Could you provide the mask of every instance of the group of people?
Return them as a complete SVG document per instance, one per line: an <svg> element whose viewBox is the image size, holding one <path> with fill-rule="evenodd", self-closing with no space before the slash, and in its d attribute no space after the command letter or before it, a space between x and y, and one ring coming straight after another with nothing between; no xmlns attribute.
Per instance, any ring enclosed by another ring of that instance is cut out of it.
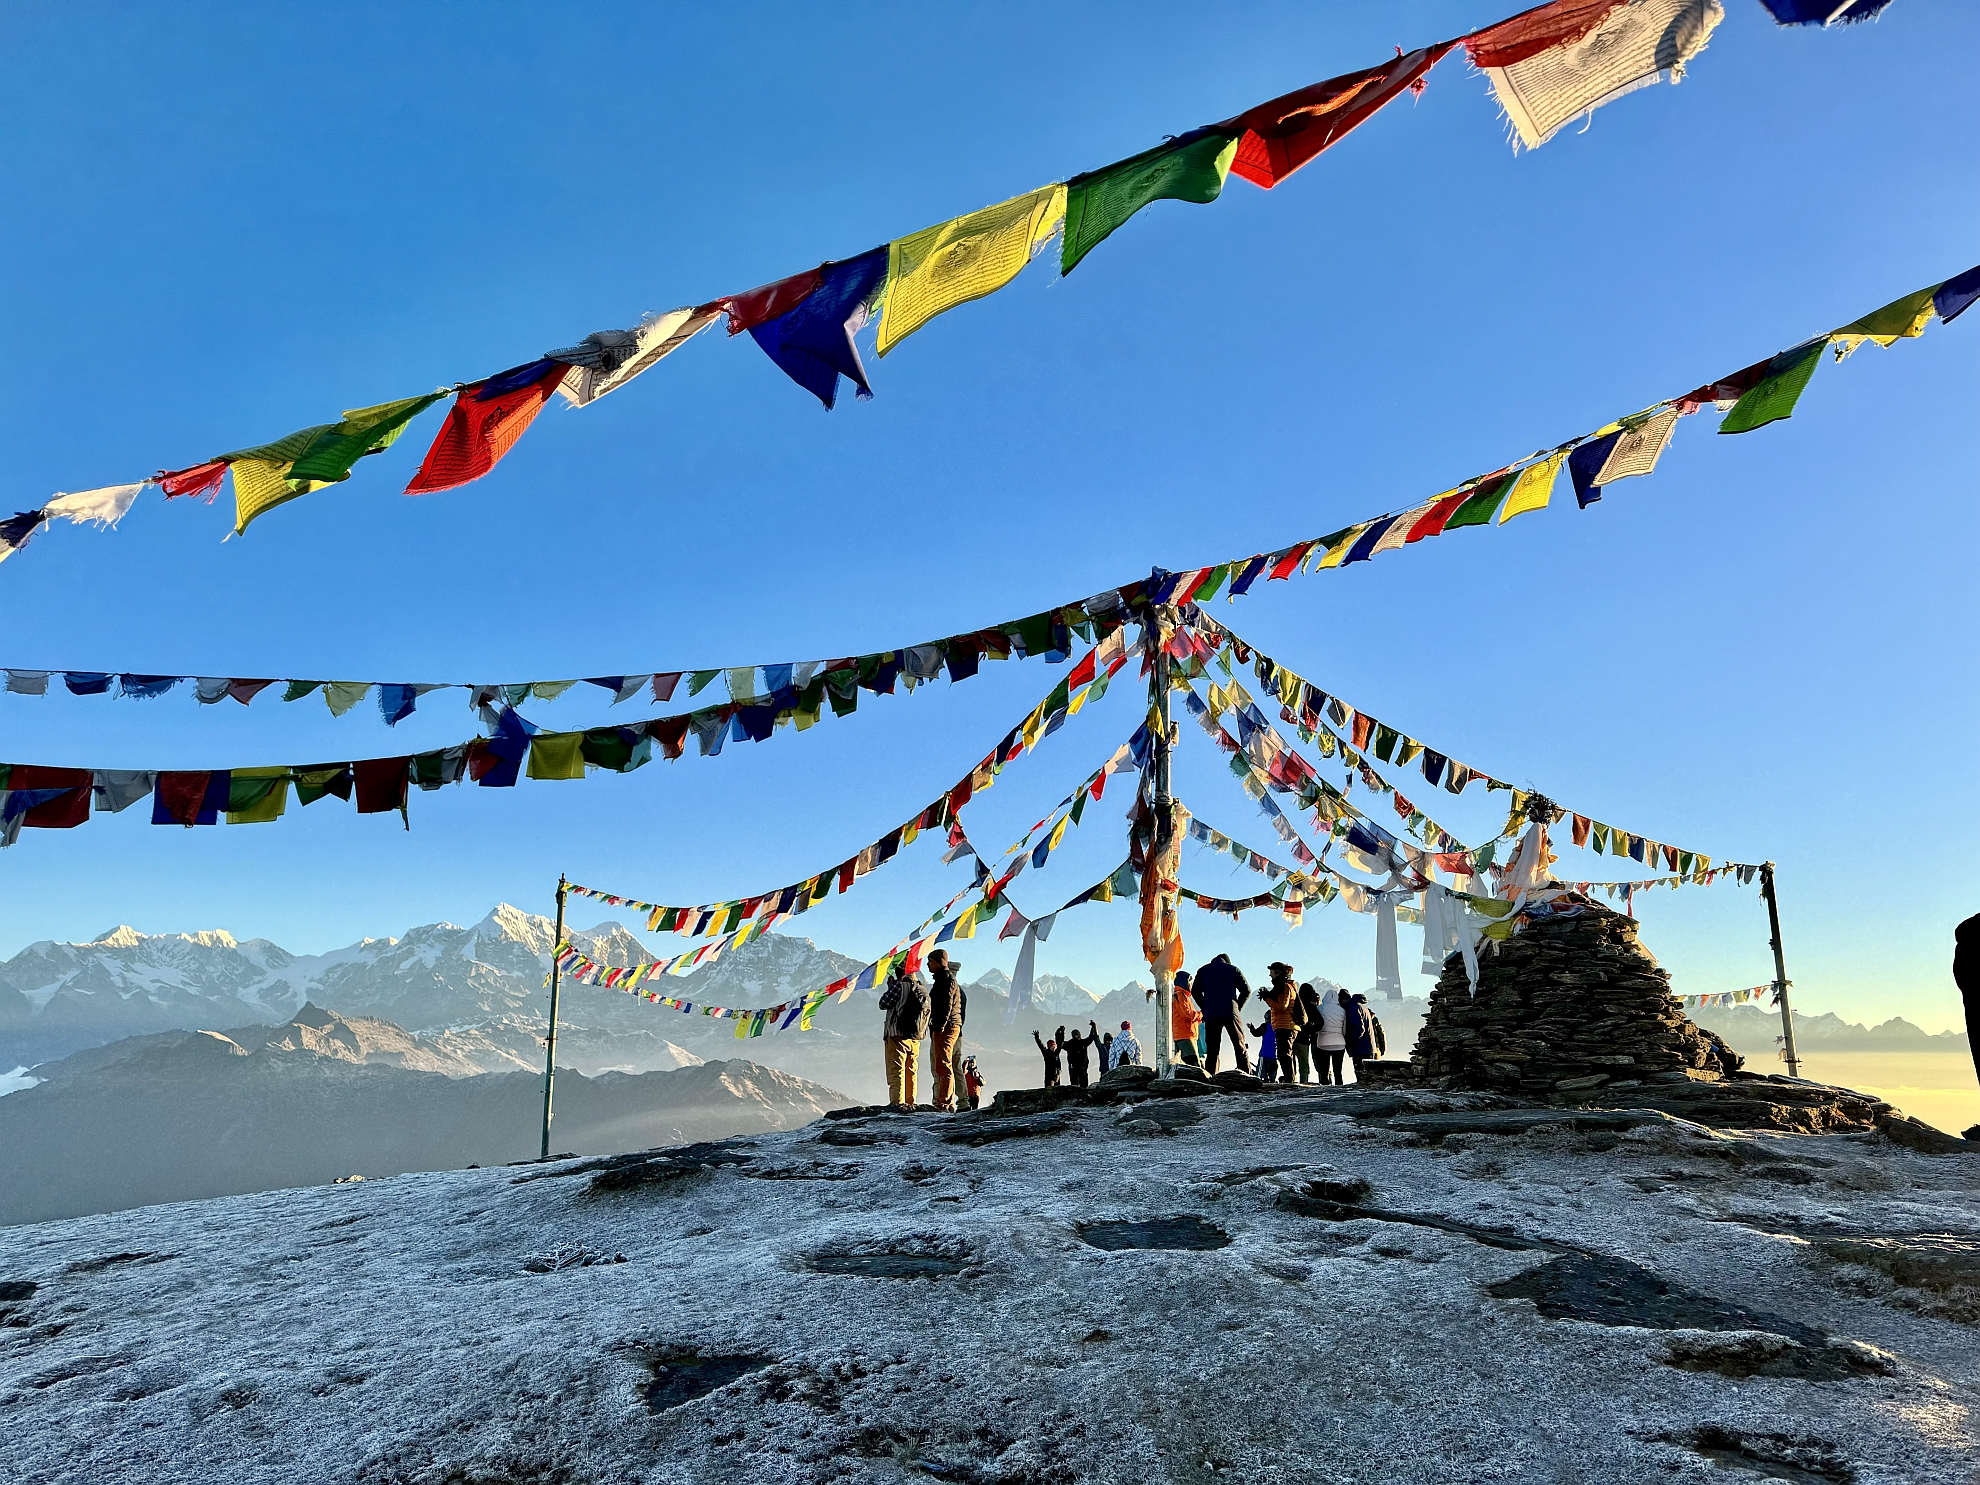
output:
<svg viewBox="0 0 1980 1485"><path fill-rule="evenodd" d="M1291 965L1276 961L1268 967L1269 988L1257 993L1262 1021L1248 1027L1243 1015L1254 994L1242 971L1221 953L1194 973L1176 972L1171 1005L1173 1056L1214 1076L1227 1040L1239 1071L1254 1072L1247 1032L1257 1039L1256 1074L1265 1082L1341 1084L1349 1061L1357 1068L1385 1054L1384 1028L1364 997L1324 981L1296 983ZM881 998L889 1104L901 1108L915 1107L923 1041L929 1043L933 1107L943 1111L979 1108L984 1082L974 1058L963 1056L960 1042L967 1015L967 994L946 951L937 949L926 957L928 980L901 967L890 976ZM1127 1020L1116 1031L1102 1032L1091 1019L1085 1035L1061 1025L1051 1039L1032 1032L1044 1065L1044 1086L1088 1087L1096 1052L1100 1074L1142 1062L1142 1050Z"/></svg>
<svg viewBox="0 0 1980 1485"><path fill-rule="evenodd" d="M1032 1034L1044 1061L1044 1087L1061 1085L1062 1065L1066 1081L1071 1087L1084 1088L1090 1085L1089 1055L1097 1048L1101 1075L1116 1068L1140 1064L1141 1050L1129 1021L1123 1021L1118 1032L1101 1033L1094 1021L1089 1020L1089 1033L1068 1035L1066 1026L1060 1025L1052 1039L1043 1039L1035 1029Z"/></svg>
<svg viewBox="0 0 1980 1485"><path fill-rule="evenodd" d="M1326 981L1295 983L1293 967L1280 961L1268 965L1270 987L1257 995L1264 1009L1261 1023L1248 1029L1258 1040L1257 1075L1266 1082L1344 1083L1344 1063L1352 1062L1358 1072L1364 1062L1380 1058L1387 1050L1383 1028L1364 995L1353 994ZM1175 974L1171 1004L1173 1052L1176 1059L1216 1074L1224 1041L1228 1038L1238 1070L1252 1072L1242 1013L1254 994L1242 971L1222 952L1192 975L1186 969Z"/></svg>
<svg viewBox="0 0 1980 1485"><path fill-rule="evenodd" d="M890 1107L915 1107L922 1041L929 1042L934 1107L943 1111L979 1108L983 1081L974 1058L961 1054L961 1038L967 1011L967 994L946 951L937 949L926 958L929 981L925 984L919 975L897 967L878 1001L884 1017L883 1035Z"/></svg>

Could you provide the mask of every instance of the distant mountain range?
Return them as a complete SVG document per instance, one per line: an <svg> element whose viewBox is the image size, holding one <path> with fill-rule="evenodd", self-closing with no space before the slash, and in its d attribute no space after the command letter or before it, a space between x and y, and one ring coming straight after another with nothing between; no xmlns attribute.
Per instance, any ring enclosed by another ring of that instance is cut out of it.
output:
<svg viewBox="0 0 1980 1485"><path fill-rule="evenodd" d="M346 1018L308 1004L287 1024L217 1031L172 1031L127 1039L36 1068L38 1084L0 1099L0 1224L30 1222L136 1206L415 1171L503 1163L533 1157L540 1147L541 1071L485 1072L458 1049L373 1018ZM827 1088L747 1061L701 1062L685 1054L680 1070L590 1077L560 1069L552 1137L557 1152L599 1154L799 1127L851 1101Z"/></svg>
<svg viewBox="0 0 1980 1485"><path fill-rule="evenodd" d="M1968 1052L1968 1037L1957 1030L1931 1034L1898 1016L1874 1025L1849 1022L1832 1013L1810 1016L1794 1011L1793 1020L1798 1051L1820 1050L1842 1052ZM1757 1004L1690 1009L1688 1014L1699 1025L1716 1032L1747 1056L1773 1056L1781 1030L1780 1013Z"/></svg>

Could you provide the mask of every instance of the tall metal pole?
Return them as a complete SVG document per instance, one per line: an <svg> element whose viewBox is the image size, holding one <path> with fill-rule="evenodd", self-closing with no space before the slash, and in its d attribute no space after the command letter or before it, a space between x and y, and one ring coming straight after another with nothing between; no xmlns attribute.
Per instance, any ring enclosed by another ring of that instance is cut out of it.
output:
<svg viewBox="0 0 1980 1485"><path fill-rule="evenodd" d="M1776 968L1775 984L1776 1000L1781 1013L1784 1053L1790 1076L1800 1077L1800 1065L1796 1050L1789 995L1789 982L1786 975L1774 880L1774 862L1765 862L1760 868L1762 894L1767 904L1770 928L1770 941Z"/></svg>
<svg viewBox="0 0 1980 1485"><path fill-rule="evenodd" d="M550 1142L554 1081L554 1063L560 984L560 965L558 957L563 941L563 925L567 886L567 878L561 873L556 896L556 909L550 991L549 1027L546 1045L542 1129L540 1159L547 1161L550 1156Z"/></svg>
<svg viewBox="0 0 1980 1485"><path fill-rule="evenodd" d="M1173 628L1173 608L1153 607L1145 632L1155 648L1150 669L1151 788L1157 823L1151 869L1155 858L1166 853L1172 828L1170 678L1166 645ZM1172 972L1160 967L1155 972L1154 1066L1158 1077L1173 1076Z"/></svg>

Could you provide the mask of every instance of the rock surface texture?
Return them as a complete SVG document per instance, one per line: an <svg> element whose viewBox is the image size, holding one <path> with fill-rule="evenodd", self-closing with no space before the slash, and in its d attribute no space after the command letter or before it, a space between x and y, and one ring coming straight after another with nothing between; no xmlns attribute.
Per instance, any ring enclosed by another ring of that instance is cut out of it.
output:
<svg viewBox="0 0 1980 1485"><path fill-rule="evenodd" d="M12 1228L0 1259L0 1474L7 1481L574 1485L578 1482L1055 1485L1119 1482L1706 1482L1739 1480L1955 1485L1980 1471L1980 1155L1927 1155L1881 1133L1727 1134L1655 1111L1540 1107L1496 1093L1366 1088L1172 1089L1129 1078L1100 1089L961 1116L849 1109L801 1130L616 1157L398 1177Z"/></svg>

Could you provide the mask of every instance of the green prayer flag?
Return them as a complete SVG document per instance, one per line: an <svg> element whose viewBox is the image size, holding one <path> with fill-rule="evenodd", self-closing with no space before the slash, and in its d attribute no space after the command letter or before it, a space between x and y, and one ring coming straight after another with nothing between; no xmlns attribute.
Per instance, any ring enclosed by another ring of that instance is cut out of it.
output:
<svg viewBox="0 0 1980 1485"><path fill-rule="evenodd" d="M1765 379L1742 396L1727 415L1718 430L1721 435L1743 433L1791 416L1820 359L1827 342L1826 337L1781 354L1770 361Z"/></svg>
<svg viewBox="0 0 1980 1485"><path fill-rule="evenodd" d="M721 673L718 669L698 671L691 673L690 678L688 695L691 697L696 695Z"/></svg>
<svg viewBox="0 0 1980 1485"><path fill-rule="evenodd" d="M1022 642L1026 656L1039 656L1051 649L1053 634L1053 613L1048 611L1005 625L1005 632L1013 634Z"/></svg>
<svg viewBox="0 0 1980 1485"><path fill-rule="evenodd" d="M632 760L643 744L650 758L650 737L635 738L629 728L603 727L588 730L582 734L581 755L584 763L619 772L626 772L640 765Z"/></svg>
<svg viewBox="0 0 1980 1485"><path fill-rule="evenodd" d="M1082 789L1075 800L1068 817L1074 827L1078 826L1087 801L1090 796L1085 789Z"/></svg>
<svg viewBox="0 0 1980 1485"><path fill-rule="evenodd" d="M1400 739L1400 734L1385 724L1377 724L1374 752L1379 760L1387 763L1391 761L1396 745Z"/></svg>
<svg viewBox="0 0 1980 1485"><path fill-rule="evenodd" d="M1230 574L1230 564L1226 563L1211 569L1191 596L1196 602L1207 602L1214 598Z"/></svg>
<svg viewBox="0 0 1980 1485"><path fill-rule="evenodd" d="M1518 475L1514 473L1488 480L1479 486L1476 492L1463 502L1446 522L1442 529L1447 532L1461 527L1491 524L1495 515Z"/></svg>
<svg viewBox="0 0 1980 1485"><path fill-rule="evenodd" d="M306 697L325 683L318 681L291 680L287 684L282 700L286 702L292 702Z"/></svg>
<svg viewBox="0 0 1980 1485"><path fill-rule="evenodd" d="M1130 158L1074 178L1067 183L1066 212L1062 241L1062 275L1070 272L1085 255L1141 209L1157 200L1170 199L1199 204L1212 203L1221 193L1240 135L1203 129Z"/></svg>
<svg viewBox="0 0 1980 1485"><path fill-rule="evenodd" d="M448 394L434 393L347 412L343 421L316 438L288 471L288 479L331 483L345 480L357 458L382 451L394 442L412 419Z"/></svg>

